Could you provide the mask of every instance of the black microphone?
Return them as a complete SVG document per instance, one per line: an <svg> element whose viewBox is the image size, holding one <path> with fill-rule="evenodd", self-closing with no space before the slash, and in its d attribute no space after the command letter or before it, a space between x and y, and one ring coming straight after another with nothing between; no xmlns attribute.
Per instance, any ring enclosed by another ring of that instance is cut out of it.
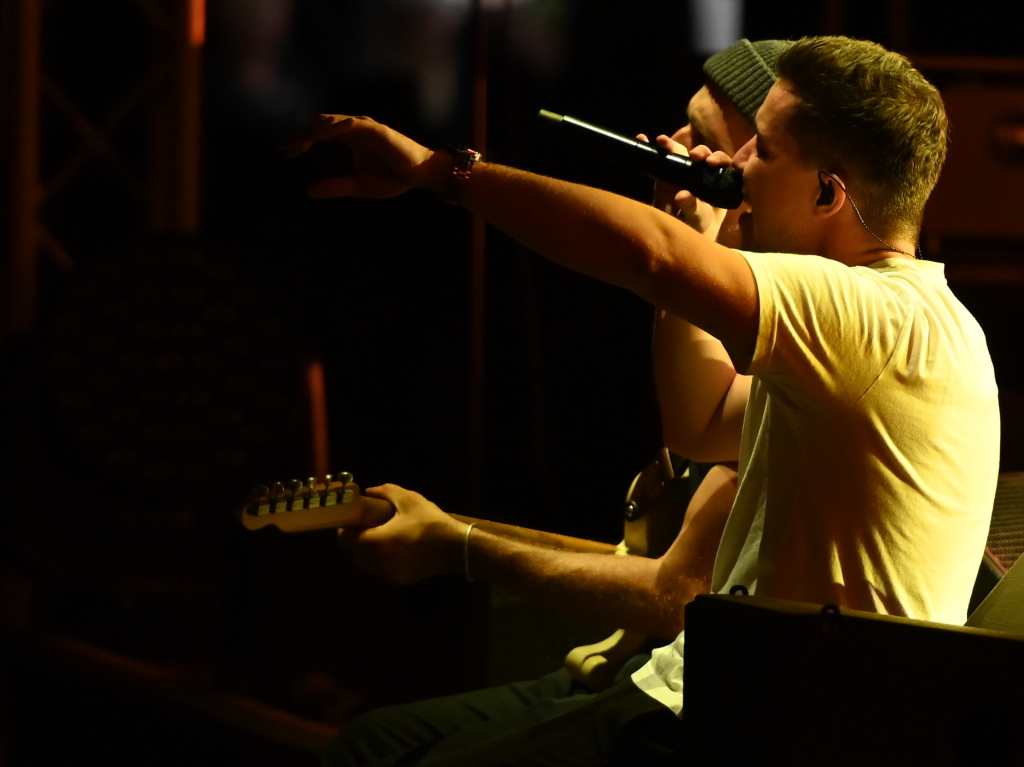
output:
<svg viewBox="0 0 1024 767"><path fill-rule="evenodd" d="M716 207L734 209L742 205L742 173L727 167L712 167L683 155L669 153L653 145L605 130L569 116L557 114L541 109L538 116L547 124L556 128L559 138L612 163L692 192L695 196Z"/></svg>

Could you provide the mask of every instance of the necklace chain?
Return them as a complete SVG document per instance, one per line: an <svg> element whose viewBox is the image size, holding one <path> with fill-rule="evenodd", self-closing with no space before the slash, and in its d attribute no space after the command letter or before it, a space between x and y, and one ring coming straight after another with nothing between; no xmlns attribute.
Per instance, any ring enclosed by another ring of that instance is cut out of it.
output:
<svg viewBox="0 0 1024 767"><path fill-rule="evenodd" d="M851 204L859 221L866 231L875 239L885 246L885 249L905 255L911 258L916 258L915 254L902 250L891 245L879 236L868 226L855 202L843 183L833 174L827 171L819 171L819 176L823 174L830 177L842 190ZM920 253L920 245L918 242L918 250Z"/></svg>

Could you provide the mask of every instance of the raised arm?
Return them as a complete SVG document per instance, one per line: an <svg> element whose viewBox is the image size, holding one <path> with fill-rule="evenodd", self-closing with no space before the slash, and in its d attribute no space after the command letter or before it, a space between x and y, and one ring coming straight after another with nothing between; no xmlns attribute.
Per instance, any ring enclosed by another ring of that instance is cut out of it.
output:
<svg viewBox="0 0 1024 767"><path fill-rule="evenodd" d="M661 419L663 444L674 453L705 462L729 462L738 460L741 429L750 383L749 377L737 374L732 360L720 341L705 331L667 310L656 307L652 340L653 371ZM696 231L729 247L738 247L740 242L738 218L745 206L733 211L718 210L699 200L688 191L676 188L659 181L654 186L653 206L681 220ZM664 150L715 162L708 146L692 146L692 126L686 125L672 137L658 136L658 144Z"/></svg>
<svg viewBox="0 0 1024 767"><path fill-rule="evenodd" d="M567 267L623 287L697 325L721 340L740 370L748 363L756 341L758 309L756 286L747 263L739 253L707 239L673 217L642 203L611 193L494 164L478 162L462 196L462 204L536 252ZM352 175L320 182L310 189L316 197L358 196L390 197L416 186L441 191L452 171L452 158L447 152L434 152L368 118L325 116L285 147L295 155L321 140L342 140L352 148L356 168Z"/></svg>
<svg viewBox="0 0 1024 767"><path fill-rule="evenodd" d="M710 334L666 310L656 309L652 341L653 371L661 419L663 444L672 452L701 462L732 462L738 460L741 429L751 381L749 376L737 374L732 361L722 344Z"/></svg>
<svg viewBox="0 0 1024 767"><path fill-rule="evenodd" d="M404 584L442 572L464 572L467 568L473 578L499 584L539 603L590 621L672 639L684 628L684 607L695 595L709 591L714 559L735 492L735 472L719 465L710 470L690 502L683 527L671 547L660 559L575 552L542 547L473 528L466 546L466 525L447 515L420 495L393 485L366 490L391 500L397 510L395 518L380 527L360 532L341 532L341 545L353 552L358 566Z"/></svg>

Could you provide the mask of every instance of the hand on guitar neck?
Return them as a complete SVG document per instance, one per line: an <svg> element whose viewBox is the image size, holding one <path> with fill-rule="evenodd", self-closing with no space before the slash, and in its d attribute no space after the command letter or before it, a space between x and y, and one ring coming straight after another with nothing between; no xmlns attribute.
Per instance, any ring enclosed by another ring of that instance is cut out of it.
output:
<svg viewBox="0 0 1024 767"><path fill-rule="evenodd" d="M464 550L468 524L446 513L420 494L392 484L386 484L379 487L369 488L364 502L387 502L394 510L393 516L381 525L362 529L342 528L338 530L338 540L341 548L351 553L354 565L363 570L385 578L397 584L408 584L442 573L464 570Z"/></svg>
<svg viewBox="0 0 1024 767"><path fill-rule="evenodd" d="M257 485L239 507L240 522L250 531L272 526L284 532L301 532L322 529L350 528L361 529L378 526L389 520L394 514L394 506L384 498L363 497L360 489L349 473L343 472L334 476L328 475L323 482L312 476L304 483L294 479L286 485L276 481L272 486Z"/></svg>
<svg viewBox="0 0 1024 767"><path fill-rule="evenodd" d="M321 482L312 476L305 484L298 480L255 488L251 496L244 500L239 509L240 520L247 529L255 530L271 526L286 532L301 532L322 529L337 529L341 546L352 553L357 566L399 583L408 583L448 570L463 572L465 565L465 536L469 524L480 530L550 548L610 555L618 550L615 545L445 512L421 495L392 484L367 489L365 495L347 472Z"/></svg>
<svg viewBox="0 0 1024 767"><path fill-rule="evenodd" d="M242 524L251 529L272 525L286 531L341 528L340 539L362 568L404 584L447 570L508 588L534 601L590 621L670 639L683 629L686 603L709 587L713 561L735 490L735 472L717 465L709 470L688 505L681 529L667 543L667 550L644 547L647 556L606 556L622 550L616 546L447 514L420 495L391 484L371 489L365 498L347 474L341 482L297 482L265 488L242 504ZM630 500L642 501L644 495L653 494L674 509L678 504L673 493L655 492L664 481L656 478L651 487L639 476L630 492ZM643 524L647 515L636 508L629 508L630 525ZM468 524L477 525L467 539ZM655 474L665 476L663 466Z"/></svg>

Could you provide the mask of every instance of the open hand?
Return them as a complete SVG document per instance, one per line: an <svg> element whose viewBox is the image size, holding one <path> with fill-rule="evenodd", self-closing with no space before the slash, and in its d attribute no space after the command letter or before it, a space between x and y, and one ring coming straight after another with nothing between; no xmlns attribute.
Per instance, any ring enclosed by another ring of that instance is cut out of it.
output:
<svg viewBox="0 0 1024 767"><path fill-rule="evenodd" d="M319 141L342 141L352 150L354 171L347 176L325 179L312 184L308 190L310 196L318 199L349 196L384 198L398 196L413 187L422 186L439 189L451 167L451 158L443 154L439 157L432 151L396 131L369 118L344 115L321 114L299 133L281 142L280 147L292 158L305 152Z"/></svg>

